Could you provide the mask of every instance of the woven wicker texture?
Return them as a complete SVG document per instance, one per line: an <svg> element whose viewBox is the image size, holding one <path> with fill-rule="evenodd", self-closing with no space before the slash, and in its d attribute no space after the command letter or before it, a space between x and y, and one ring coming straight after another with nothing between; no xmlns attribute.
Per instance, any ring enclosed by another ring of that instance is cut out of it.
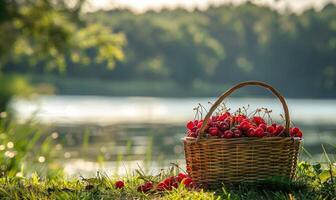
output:
<svg viewBox="0 0 336 200"><path fill-rule="evenodd" d="M280 93L271 86L263 82L251 81L238 84L227 91L220 96L210 109L204 120L203 126L201 128L201 133L198 138L185 137L183 139L187 169L189 174L195 183L200 184L206 187L214 187L223 183L228 184L234 184L244 182L254 182L273 177L286 177L292 179L295 174L297 159L301 143L301 139L286 137L275 137L253 138L246 137L227 139L223 139L215 137L205 138L204 130L209 119L220 103L234 91L242 87L250 85L257 85L269 89L274 95L278 97L283 106L285 114L285 129L286 135L288 135L290 123L290 119L287 105L285 100Z"/></svg>

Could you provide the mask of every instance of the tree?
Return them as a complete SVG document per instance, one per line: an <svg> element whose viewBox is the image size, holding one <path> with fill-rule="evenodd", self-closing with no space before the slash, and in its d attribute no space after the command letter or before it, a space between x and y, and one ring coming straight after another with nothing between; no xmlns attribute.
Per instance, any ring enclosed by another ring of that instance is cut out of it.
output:
<svg viewBox="0 0 336 200"><path fill-rule="evenodd" d="M121 33L113 33L110 28L103 26L96 22L92 23L86 21L82 15L82 10L85 0L76 0L71 2L64 0L6 0L0 2L0 70L6 65L7 67L18 63L26 66L34 66L41 65L46 69L56 69L61 72L65 71L68 62L85 64L98 63L102 63L112 70L116 62L124 59L124 54L122 49L126 42L125 36ZM0 75L0 79L5 79Z"/></svg>
<svg viewBox="0 0 336 200"><path fill-rule="evenodd" d="M80 62L84 64L88 64L93 61L100 63L106 61L108 68L113 68L116 61L121 61L124 57L122 49L126 41L124 35L120 33L112 33L111 29L104 27L97 23L89 23L83 19L81 11L85 1L83 0L72 1L71 5L64 0L37 0L33 1L27 0L9 0L0 2L0 67L11 62L22 62L34 65L42 62L47 68L57 68L61 71L64 71L66 66L66 60L69 59L73 62ZM88 51L94 49L96 55L94 59L88 56Z"/></svg>

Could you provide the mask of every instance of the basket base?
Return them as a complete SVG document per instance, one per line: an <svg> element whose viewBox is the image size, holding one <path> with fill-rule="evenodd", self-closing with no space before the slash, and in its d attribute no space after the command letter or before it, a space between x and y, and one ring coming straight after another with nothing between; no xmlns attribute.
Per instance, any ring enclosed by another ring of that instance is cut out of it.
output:
<svg viewBox="0 0 336 200"><path fill-rule="evenodd" d="M221 139L209 139L201 140L197 142L192 139L184 139L184 145L187 168L189 174L195 183L209 187L228 184L253 183L263 181L277 177L282 177L288 179L292 179L295 174L297 159L301 140L285 137L270 137L266 138L243 138Z"/></svg>

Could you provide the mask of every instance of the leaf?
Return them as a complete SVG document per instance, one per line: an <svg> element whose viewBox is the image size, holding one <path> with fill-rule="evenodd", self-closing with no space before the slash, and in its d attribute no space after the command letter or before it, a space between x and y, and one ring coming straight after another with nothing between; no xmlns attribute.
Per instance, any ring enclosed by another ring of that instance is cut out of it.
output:
<svg viewBox="0 0 336 200"><path fill-rule="evenodd" d="M333 178L334 176L335 178L336 174L335 172L331 172L328 170L324 170L319 174L319 178L321 181L323 183L330 179L332 174Z"/></svg>
<svg viewBox="0 0 336 200"><path fill-rule="evenodd" d="M314 170L317 174L320 174L322 172L321 168L321 164L320 163L316 163L312 165Z"/></svg>
<svg viewBox="0 0 336 200"><path fill-rule="evenodd" d="M83 181L89 184L95 184L99 182L100 181L96 178L83 178L82 176L82 181Z"/></svg>

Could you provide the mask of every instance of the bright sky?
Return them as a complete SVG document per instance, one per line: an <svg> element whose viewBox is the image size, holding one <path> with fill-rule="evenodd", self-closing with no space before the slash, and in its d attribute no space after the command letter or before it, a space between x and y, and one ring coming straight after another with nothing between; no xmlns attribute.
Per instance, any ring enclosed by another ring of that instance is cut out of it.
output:
<svg viewBox="0 0 336 200"><path fill-rule="evenodd" d="M167 8L171 8L182 7L191 10L196 7L200 9L205 9L210 5L208 4L219 5L225 3L231 3L237 5L247 1L248 0L90 0L85 10L90 11L101 9L105 10L115 8L128 8L134 11L140 13L150 9L159 10L163 7ZM313 7L317 9L321 9L326 3L331 2L336 3L336 0L250 0L256 4L267 5L277 9L281 11L288 9L298 13L302 11L307 8Z"/></svg>

